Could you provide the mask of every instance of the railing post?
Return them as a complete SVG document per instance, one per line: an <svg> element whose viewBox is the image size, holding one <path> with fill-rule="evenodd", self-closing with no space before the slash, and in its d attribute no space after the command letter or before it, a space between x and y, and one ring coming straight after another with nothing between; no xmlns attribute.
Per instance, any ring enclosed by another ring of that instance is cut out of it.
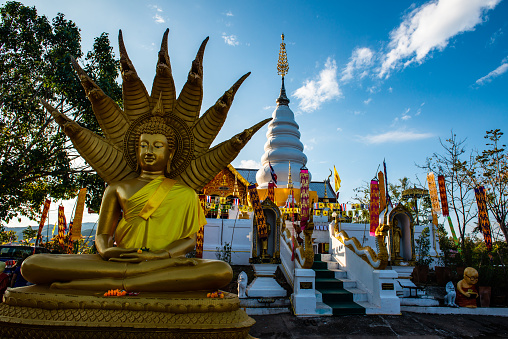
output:
<svg viewBox="0 0 508 339"><path fill-rule="evenodd" d="M292 301L295 315L299 316L308 315L316 315L316 304L315 281L315 272L311 269L295 269L294 292L292 296Z"/></svg>

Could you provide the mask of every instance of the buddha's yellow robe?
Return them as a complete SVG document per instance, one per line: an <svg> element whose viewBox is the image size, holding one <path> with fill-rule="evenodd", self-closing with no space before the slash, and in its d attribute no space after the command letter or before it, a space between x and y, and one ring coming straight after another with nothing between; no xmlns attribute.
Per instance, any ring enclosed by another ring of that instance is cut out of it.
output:
<svg viewBox="0 0 508 339"><path fill-rule="evenodd" d="M118 247L127 248L147 248L153 251L163 249L175 241L189 236L198 231L201 226L206 224L206 220L195 191L182 184L160 176L150 182L128 199L121 219L115 231L115 240ZM169 186L169 190L165 189Z"/></svg>

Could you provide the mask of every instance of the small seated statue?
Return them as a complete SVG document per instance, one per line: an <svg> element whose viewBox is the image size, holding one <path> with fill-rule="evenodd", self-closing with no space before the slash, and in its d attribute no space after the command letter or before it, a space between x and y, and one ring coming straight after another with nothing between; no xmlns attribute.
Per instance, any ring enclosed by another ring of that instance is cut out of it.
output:
<svg viewBox="0 0 508 339"><path fill-rule="evenodd" d="M247 274L243 271L238 275L238 281L237 279L238 285L238 297L241 298L247 298L246 292L248 280L248 278Z"/></svg>
<svg viewBox="0 0 508 339"><path fill-rule="evenodd" d="M456 297L456 293L454 285L452 281L449 281L446 285L446 287L445 288L447 293L444 298L444 302L445 306L454 307L458 307L458 306L455 302Z"/></svg>
<svg viewBox="0 0 508 339"><path fill-rule="evenodd" d="M478 296L478 291L476 287L476 283L478 282L478 274L477 270L471 267L467 267L464 271L464 278L457 283L457 297L456 301L459 307L464 307L477 308L477 303L476 299Z"/></svg>
<svg viewBox="0 0 508 339"><path fill-rule="evenodd" d="M119 36L120 60L123 82L123 110L102 91L73 59L73 63L105 137L100 136L82 127L45 102L41 101L72 141L75 148L100 176L108 183L101 205L95 241L98 255L60 255L42 254L30 256L22 265L22 274L31 283L49 285L53 288L104 291L110 289L122 289L130 291L173 292L219 289L232 280L232 268L224 261L185 258L185 254L193 250L196 243L196 232L207 222L196 193L237 156L239 152L256 131L271 119L265 120L211 149L209 147L222 126L237 90L248 74L243 77L202 116L198 117L202 99L202 59L207 39L203 42L193 63L186 84L177 100L167 49L168 29L164 36L158 60L156 75L150 97L138 76L126 52L121 32Z"/></svg>

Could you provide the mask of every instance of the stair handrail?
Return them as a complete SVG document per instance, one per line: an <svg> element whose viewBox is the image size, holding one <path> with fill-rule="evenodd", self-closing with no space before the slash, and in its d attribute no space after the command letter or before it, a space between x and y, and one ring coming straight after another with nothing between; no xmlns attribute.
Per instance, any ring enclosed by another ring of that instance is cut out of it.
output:
<svg viewBox="0 0 508 339"><path fill-rule="evenodd" d="M345 230L338 231L337 223L334 221L334 236L343 244L371 266L374 269L382 270L386 268L388 264L388 253L385 241L387 235L388 225L382 224L376 229L375 233L377 245L379 249L379 253L377 253L369 246L362 246L358 239L354 237L350 237Z"/></svg>
<svg viewBox="0 0 508 339"><path fill-rule="evenodd" d="M304 235L304 246L300 245L296 240L294 252L295 254L295 261L297 261L300 267L300 268L309 269L311 268L314 262L314 254L312 242L312 236L314 229L314 222L309 222L306 227L303 231ZM285 243L292 249L293 247L293 241L291 233L287 227L285 227L282 236Z"/></svg>

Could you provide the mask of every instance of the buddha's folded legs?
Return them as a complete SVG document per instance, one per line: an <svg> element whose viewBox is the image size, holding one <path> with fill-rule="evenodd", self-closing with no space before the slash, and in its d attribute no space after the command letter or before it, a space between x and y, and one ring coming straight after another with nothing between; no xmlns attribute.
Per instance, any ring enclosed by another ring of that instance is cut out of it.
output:
<svg viewBox="0 0 508 339"><path fill-rule="evenodd" d="M213 260L178 258L174 258L136 263L126 263L105 261L98 255L62 255L41 254L31 256L24 261L22 268L22 275L29 281L36 284L51 284L55 288L102 290L120 288L132 291L182 291L220 288L228 284L232 278L232 271L230 266L225 262Z"/></svg>

